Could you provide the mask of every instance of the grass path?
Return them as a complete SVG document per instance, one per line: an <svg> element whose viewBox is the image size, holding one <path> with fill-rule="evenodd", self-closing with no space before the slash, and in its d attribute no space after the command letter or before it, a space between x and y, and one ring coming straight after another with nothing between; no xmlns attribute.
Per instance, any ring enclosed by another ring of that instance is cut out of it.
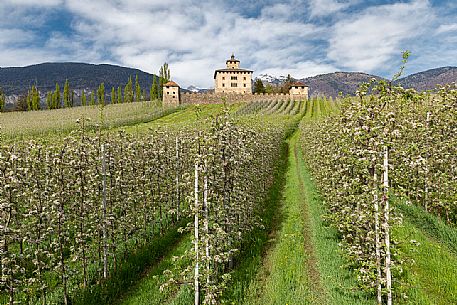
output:
<svg viewBox="0 0 457 305"><path fill-rule="evenodd" d="M286 178L286 184L281 211L283 221L274 237L274 244L266 254L263 264L254 281L252 281L247 293L244 304L266 304L373 304L372 300L360 293L354 293L351 289L355 284L352 274L339 267L344 262L339 254L335 230L326 227L321 218L323 213L321 200L318 196L310 176L305 166L298 142L299 136L297 132L289 139L289 165Z"/></svg>

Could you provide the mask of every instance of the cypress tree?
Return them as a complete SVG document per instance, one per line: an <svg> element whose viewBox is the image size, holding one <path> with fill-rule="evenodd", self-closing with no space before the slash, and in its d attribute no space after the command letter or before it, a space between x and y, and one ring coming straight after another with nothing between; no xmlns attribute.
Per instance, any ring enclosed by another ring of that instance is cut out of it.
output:
<svg viewBox="0 0 457 305"><path fill-rule="evenodd" d="M150 97L151 101L157 100L158 98L158 93L157 80L155 75L153 75L153 81L151 87L150 93Z"/></svg>
<svg viewBox="0 0 457 305"><path fill-rule="evenodd" d="M53 109L57 109L61 107L61 103L60 88L58 83L56 83L55 96L54 95Z"/></svg>
<svg viewBox="0 0 457 305"><path fill-rule="evenodd" d="M135 101L138 102L141 100L141 88L139 84L138 78L138 74L136 75L135 84Z"/></svg>
<svg viewBox="0 0 457 305"><path fill-rule="evenodd" d="M90 96L90 105L93 106L95 105L95 96L94 91L91 91Z"/></svg>

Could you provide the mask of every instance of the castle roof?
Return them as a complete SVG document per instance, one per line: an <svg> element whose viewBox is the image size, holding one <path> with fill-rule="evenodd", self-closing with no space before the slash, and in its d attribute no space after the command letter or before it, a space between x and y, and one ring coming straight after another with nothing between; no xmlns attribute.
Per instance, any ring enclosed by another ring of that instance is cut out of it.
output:
<svg viewBox="0 0 457 305"><path fill-rule="evenodd" d="M252 70L237 68L225 68L223 69L219 69L215 70L214 77L215 79L218 72L242 72L253 73L253 71Z"/></svg>
<svg viewBox="0 0 457 305"><path fill-rule="evenodd" d="M163 84L163 87L178 87L180 86L176 83L172 81L168 81L167 83Z"/></svg>
<svg viewBox="0 0 457 305"><path fill-rule="evenodd" d="M237 58L236 60L234 54L232 54L230 59L229 59L225 62L227 62L231 61L240 62Z"/></svg>
<svg viewBox="0 0 457 305"><path fill-rule="evenodd" d="M294 82L290 84L289 83L289 88L292 87L296 86L299 87L308 87L307 85L301 82Z"/></svg>

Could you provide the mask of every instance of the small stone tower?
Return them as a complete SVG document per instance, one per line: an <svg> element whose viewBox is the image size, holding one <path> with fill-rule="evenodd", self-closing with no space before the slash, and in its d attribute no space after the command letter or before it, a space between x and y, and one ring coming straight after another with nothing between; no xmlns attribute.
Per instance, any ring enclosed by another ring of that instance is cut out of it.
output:
<svg viewBox="0 0 457 305"><path fill-rule="evenodd" d="M180 89L179 85L172 81L169 81L163 85L163 103L169 105L181 105Z"/></svg>
<svg viewBox="0 0 457 305"><path fill-rule="evenodd" d="M291 100L308 100L308 86L300 82L294 82L296 83L291 83L289 86L289 92Z"/></svg>

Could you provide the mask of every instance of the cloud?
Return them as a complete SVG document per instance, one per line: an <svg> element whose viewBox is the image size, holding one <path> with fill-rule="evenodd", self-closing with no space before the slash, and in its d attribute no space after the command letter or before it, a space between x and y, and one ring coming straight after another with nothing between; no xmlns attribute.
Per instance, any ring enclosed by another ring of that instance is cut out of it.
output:
<svg viewBox="0 0 457 305"><path fill-rule="evenodd" d="M432 10L428 1L423 1L419 0L408 3L400 3L380 6L369 8L354 16L348 18L344 18L334 24L327 54L328 58L334 61L336 65L346 68L370 72L380 69L395 55L400 55L403 47L407 48L409 44L405 44L406 41L410 41L422 35L429 29L430 23L434 18Z"/></svg>
<svg viewBox="0 0 457 305"><path fill-rule="evenodd" d="M354 1L347 1L325 0L309 0L310 16L313 17L320 17L330 15L347 8L354 4Z"/></svg>
<svg viewBox="0 0 457 305"><path fill-rule="evenodd" d="M414 52L410 62L418 67L426 67L428 62L437 65L449 65L455 62L455 46L457 28L452 10L434 6L427 1L421 0L390 4L379 4L380 0L367 2L356 0L287 0L283 1L267 0L250 1L234 0L176 0L171 3L157 0L2 0L0 4L0 65L4 66L32 64L47 61L81 61L95 63L111 63L138 68L155 74L166 60L170 65L172 77L184 87L193 84L202 87L213 87L213 70L225 67L225 61L233 52L241 61L242 67L254 70L256 74L291 75L298 78L347 69L374 73L383 76L392 72L392 59L399 59L402 50L409 49ZM61 16L65 16L64 25Z"/></svg>
<svg viewBox="0 0 457 305"><path fill-rule="evenodd" d="M455 34L457 31L457 23L452 23L454 24L444 24L440 25L436 31L436 33L440 34L442 33L453 32Z"/></svg>

